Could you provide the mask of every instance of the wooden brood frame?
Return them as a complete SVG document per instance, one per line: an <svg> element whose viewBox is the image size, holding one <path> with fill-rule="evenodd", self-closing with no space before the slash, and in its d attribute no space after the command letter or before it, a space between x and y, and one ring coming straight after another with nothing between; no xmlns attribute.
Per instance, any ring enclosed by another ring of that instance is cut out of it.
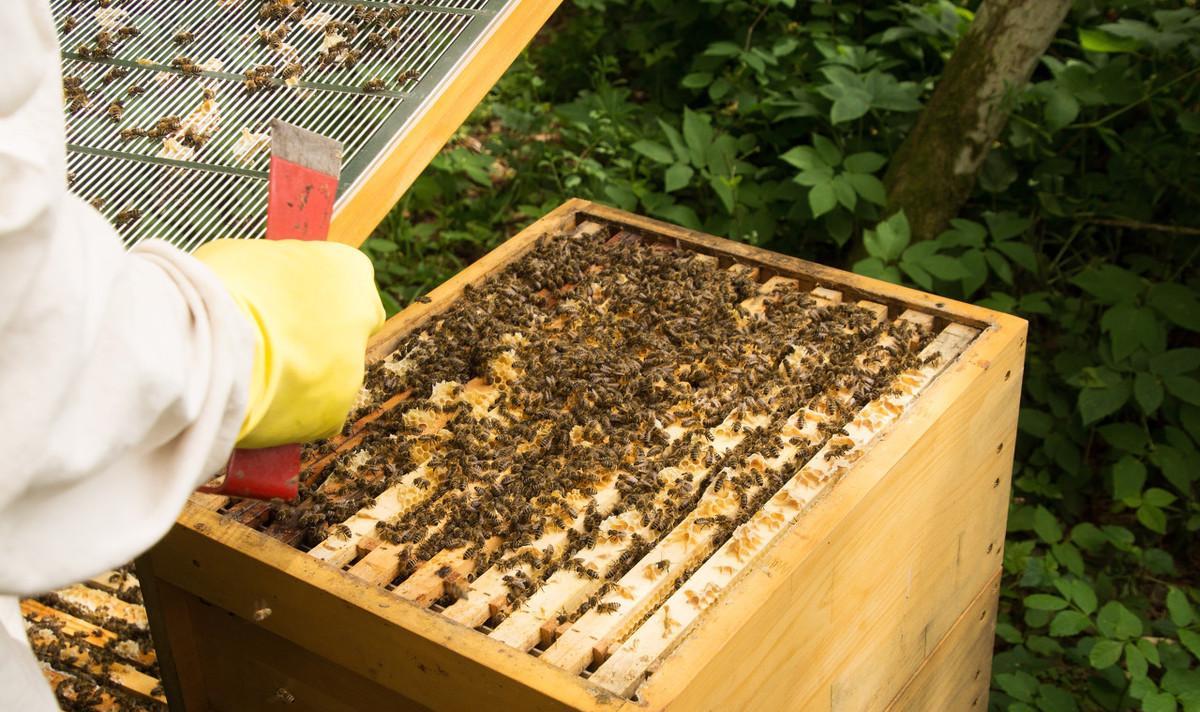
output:
<svg viewBox="0 0 1200 712"><path fill-rule="evenodd" d="M821 502L784 531L700 616L631 699L619 695L410 604L220 515L195 500L163 543L139 563L169 690L190 709L253 708L280 690L316 709L361 709L405 700L434 708L464 708L497 703L524 709L688 708L754 704L811 709L921 708L937 698L965 707L986 688L990 633L1003 534L1025 327L1018 319L699 234L582 201L570 201L484 258L392 320L370 347L368 360L383 358L407 332L447 307L464 288L519 257L540 237L593 220L760 269L760 281L782 276L839 290L845 298L884 304L892 317L911 309L929 316L938 327L952 323L982 330L970 345L869 449ZM962 678L946 678L945 671L966 663Z"/></svg>

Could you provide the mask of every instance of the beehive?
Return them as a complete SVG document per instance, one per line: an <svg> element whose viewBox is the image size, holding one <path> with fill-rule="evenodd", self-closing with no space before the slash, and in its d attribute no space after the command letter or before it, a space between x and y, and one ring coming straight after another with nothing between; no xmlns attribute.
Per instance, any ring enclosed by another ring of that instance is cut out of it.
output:
<svg viewBox="0 0 1200 712"><path fill-rule="evenodd" d="M165 694L158 676L158 666L136 575L127 566L118 570L105 572L90 579L35 598L23 599L20 604L29 640L61 707L66 710L95 710L101 712L161 712L167 709Z"/></svg>
<svg viewBox="0 0 1200 712"><path fill-rule="evenodd" d="M970 708L985 696L1026 327L1020 319L830 269L580 201L571 200L388 322L369 348L370 375L360 408L341 437L311 450L299 505L240 503L196 495L169 536L139 563L168 691L189 709L255 709L285 701L302 709L482 708L531 709L787 708L819 710Z"/></svg>

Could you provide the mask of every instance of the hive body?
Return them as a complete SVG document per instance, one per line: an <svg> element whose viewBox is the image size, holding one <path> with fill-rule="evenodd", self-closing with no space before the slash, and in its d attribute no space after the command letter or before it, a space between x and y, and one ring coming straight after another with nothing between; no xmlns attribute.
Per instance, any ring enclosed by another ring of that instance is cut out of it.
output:
<svg viewBox="0 0 1200 712"><path fill-rule="evenodd" d="M451 710L497 704L514 709L759 708L821 710L968 708L985 700L1026 326L1018 319L714 238L582 201L571 200L394 318L370 345L368 391L344 434L309 453L306 494L295 508L196 496L168 537L138 564L168 688L189 709L257 709L287 698L298 709L376 709L404 704ZM534 364L532 353L581 359L629 314L609 315L606 308L654 301L613 297L626 279L603 264L606 254L620 255L630 276L642 266L738 294L721 344L640 340L634 329L624 336L648 373L676 344L682 357L642 383L631 369L611 381L642 384L628 397L653 413L627 412L603 395L612 368L598 367L594 391L581 385L555 406L560 379ZM469 333L498 346L456 381L405 376L407 365L474 301L500 298L507 274L530 273L547 287L529 296L536 332L491 334L482 321ZM542 278L540 263L550 254L584 254L571 279ZM611 420L568 428L575 411L599 400ZM735 395L725 386L744 353L747 374ZM481 454L453 461L460 440ZM561 411L538 414L536 391ZM631 442L628 459L611 449L618 438ZM523 457L537 472L509 471ZM531 508L510 496L520 486ZM553 329L571 337L554 347ZM510 452L499 464L485 453Z"/></svg>

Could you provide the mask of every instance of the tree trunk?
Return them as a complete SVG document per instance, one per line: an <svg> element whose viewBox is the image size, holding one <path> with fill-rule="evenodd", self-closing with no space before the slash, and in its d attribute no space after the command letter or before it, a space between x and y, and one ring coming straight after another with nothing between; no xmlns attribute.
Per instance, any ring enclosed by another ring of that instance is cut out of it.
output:
<svg viewBox="0 0 1200 712"><path fill-rule="evenodd" d="M1010 112L1012 93L1023 88L1071 7L1072 0L984 0L976 16L949 61L928 104L920 114L917 123L891 161L885 180L888 191L889 211L905 210L915 240L932 239L947 228L973 190L978 172L993 143L1004 128Z"/></svg>

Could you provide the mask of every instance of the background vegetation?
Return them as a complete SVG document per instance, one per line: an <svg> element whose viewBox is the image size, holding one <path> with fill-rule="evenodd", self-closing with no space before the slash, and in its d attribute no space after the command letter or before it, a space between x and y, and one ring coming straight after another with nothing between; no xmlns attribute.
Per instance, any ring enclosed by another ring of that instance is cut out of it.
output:
<svg viewBox="0 0 1200 712"><path fill-rule="evenodd" d="M1200 552L1193 544L1200 522L1196 483L1200 475L1200 278L1200 15L1195 0L1078 0L1027 88L1009 96L1015 114L984 166L977 190L949 231L934 240L912 241L903 214L889 218L881 179L978 3L808 0L566 0L563 8L368 243L390 311L398 309L568 197L584 197L755 244L1009 311L1030 320L1031 332L1009 527L991 706L1000 710L1200 710Z"/></svg>

